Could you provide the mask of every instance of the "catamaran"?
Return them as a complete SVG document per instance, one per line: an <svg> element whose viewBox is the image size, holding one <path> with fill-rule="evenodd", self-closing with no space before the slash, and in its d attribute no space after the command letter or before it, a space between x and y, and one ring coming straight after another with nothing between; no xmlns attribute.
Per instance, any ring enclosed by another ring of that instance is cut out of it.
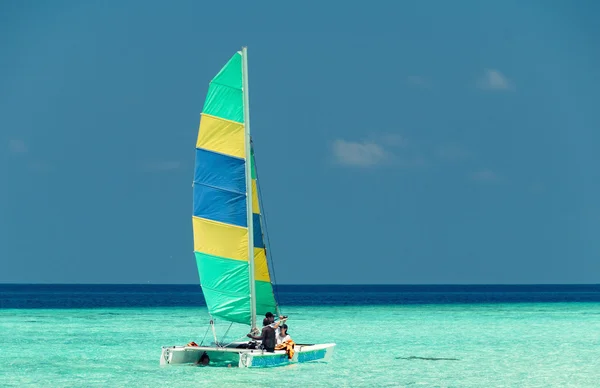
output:
<svg viewBox="0 0 600 388"><path fill-rule="evenodd" d="M253 148L250 133L247 47L243 47L241 51L236 52L210 82L200 121L199 131L196 144L195 169L193 184L193 212L192 221L195 256L202 290L210 317L209 323L214 340L208 345L192 343L179 346L162 346L160 365L201 363L202 359L210 365L222 365L244 367L264 367L311 361L327 361L331 359L335 343L318 344L296 343L291 353L284 350L266 351L261 348L260 341L239 341L227 343L218 340L214 320L249 325L251 332L258 333L257 316L262 320L267 312L281 313L273 290L263 231L261 210Z"/></svg>

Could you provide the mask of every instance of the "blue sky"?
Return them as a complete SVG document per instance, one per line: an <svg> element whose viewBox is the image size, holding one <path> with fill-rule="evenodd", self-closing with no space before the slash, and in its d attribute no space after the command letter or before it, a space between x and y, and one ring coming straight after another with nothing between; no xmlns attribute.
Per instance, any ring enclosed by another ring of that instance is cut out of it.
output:
<svg viewBox="0 0 600 388"><path fill-rule="evenodd" d="M592 1L508 1L472 1L306 2L290 5L273 2L145 2L32 2L4 1L0 6L0 182L0 282L113 283L197 283L191 226L194 150L199 118L209 80L241 45L249 46L251 115L258 170L278 283L598 283L600 278L600 175L599 171L600 29L596 20L600 4Z"/></svg>

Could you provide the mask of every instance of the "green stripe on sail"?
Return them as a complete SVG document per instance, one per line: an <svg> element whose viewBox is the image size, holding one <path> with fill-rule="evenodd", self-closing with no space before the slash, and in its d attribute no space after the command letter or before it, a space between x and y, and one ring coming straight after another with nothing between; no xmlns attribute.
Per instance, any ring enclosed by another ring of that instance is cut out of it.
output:
<svg viewBox="0 0 600 388"><path fill-rule="evenodd" d="M212 317L216 318L220 318L226 321L250 325L251 317L249 307L249 297L236 297L213 290L202 287L203 294L206 300L207 306Z"/></svg>
<svg viewBox="0 0 600 388"><path fill-rule="evenodd" d="M244 123L242 80L242 57L240 52L237 52L217 74L210 83L203 110L204 113L217 117L241 123Z"/></svg>
<svg viewBox="0 0 600 388"><path fill-rule="evenodd" d="M243 123L244 119L243 112L243 94L241 89L235 89L225 86L219 84L211 83L208 92L202 113L210 115L239 123Z"/></svg>
<svg viewBox="0 0 600 388"><path fill-rule="evenodd" d="M196 260L202 289L209 312L212 316L219 317L228 321L246 324L250 324L250 308L248 264L246 261L235 260L223 258L199 252L195 252Z"/></svg>
<svg viewBox="0 0 600 388"><path fill-rule="evenodd" d="M251 178L253 179L257 179L256 171L255 169L255 165L254 150L252 146L251 149Z"/></svg>
<svg viewBox="0 0 600 388"><path fill-rule="evenodd" d="M271 282L257 281L255 282L256 298L256 306L257 322L257 326L260 326L262 320L267 312L271 312L277 315L276 308L276 304Z"/></svg>
<svg viewBox="0 0 600 388"><path fill-rule="evenodd" d="M212 82L231 87L237 89L242 89L243 82L242 77L242 56L240 52L237 52L220 71L213 79Z"/></svg>

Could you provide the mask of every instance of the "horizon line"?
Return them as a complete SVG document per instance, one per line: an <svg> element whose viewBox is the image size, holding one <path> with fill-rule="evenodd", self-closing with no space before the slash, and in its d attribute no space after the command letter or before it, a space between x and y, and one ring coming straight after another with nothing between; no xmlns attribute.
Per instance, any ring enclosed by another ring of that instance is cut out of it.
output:
<svg viewBox="0 0 600 388"><path fill-rule="evenodd" d="M574 285L600 285L600 283L284 283L273 284L274 287L281 286L551 286ZM197 286L201 287L201 284L197 283L113 283L38 283L4 282L0 282L0 285L106 285L118 285L122 286L133 285L146 285L169 286Z"/></svg>

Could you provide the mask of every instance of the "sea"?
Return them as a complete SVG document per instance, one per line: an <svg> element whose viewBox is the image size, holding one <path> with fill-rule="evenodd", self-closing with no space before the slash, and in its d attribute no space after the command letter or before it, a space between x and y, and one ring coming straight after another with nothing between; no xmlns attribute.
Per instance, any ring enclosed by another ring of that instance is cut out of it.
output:
<svg viewBox="0 0 600 388"><path fill-rule="evenodd" d="M199 285L44 285L0 284L0 387L301 387L600 387L600 285L318 285L280 285L275 288L282 314L288 315L289 334L297 343L337 343L332 360L258 369L187 366L159 366L161 347L212 340L208 314ZM226 341L244 338L249 327L216 321L218 339Z"/></svg>

